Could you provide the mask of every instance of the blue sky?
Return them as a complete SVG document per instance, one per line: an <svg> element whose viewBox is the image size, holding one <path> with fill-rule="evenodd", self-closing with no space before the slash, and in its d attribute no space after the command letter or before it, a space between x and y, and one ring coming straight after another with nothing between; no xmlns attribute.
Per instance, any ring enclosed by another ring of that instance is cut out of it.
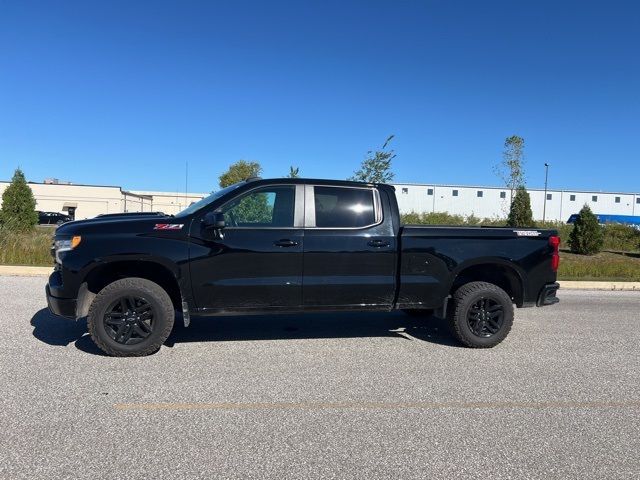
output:
<svg viewBox="0 0 640 480"><path fill-rule="evenodd" d="M394 134L396 181L500 185L491 167L500 161L504 138L514 133L525 137L528 186L543 186L545 161L551 164L549 187L640 192L640 7L638 2L378 1L212 2L56 1L0 0L0 179L8 179L18 165L32 182L53 176L79 183L115 184L133 189L184 190L184 163L189 162L189 191L207 191L217 188L217 176L237 159L258 160L264 167L264 177L283 176L293 164L307 177L346 178L356 169L368 150L381 145L389 134Z"/></svg>

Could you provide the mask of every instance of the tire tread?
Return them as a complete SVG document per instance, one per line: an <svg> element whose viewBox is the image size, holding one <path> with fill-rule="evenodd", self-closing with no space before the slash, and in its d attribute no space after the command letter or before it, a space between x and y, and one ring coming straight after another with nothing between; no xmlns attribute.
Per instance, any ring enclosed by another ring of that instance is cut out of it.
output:
<svg viewBox="0 0 640 480"><path fill-rule="evenodd" d="M456 290L453 296L453 301L454 307L449 311L448 319L454 336L464 345L471 348L490 348L498 344L504 340L510 331L513 323L513 307L510 296L501 288L494 284L480 281L465 284ZM503 297L506 301L508 298L508 305L511 310L504 313L510 315L504 328L495 338L491 337L492 342L482 342L472 341L462 329L462 322L466 322L466 308L465 299L481 291L488 291L499 297Z"/></svg>
<svg viewBox="0 0 640 480"><path fill-rule="evenodd" d="M104 287L96 296L90 305L87 317L87 323L89 334L96 345L103 351L109 355L121 357L128 356L147 356L157 351L164 343L170 334L173 328L175 313L173 305L169 296L165 290L154 282L143 278L133 277L129 277L123 279L117 280ZM100 335L97 334L96 311L100 306L100 300L115 291L128 289L147 290L160 302L164 311L159 313L167 315L168 320L164 328L161 332L157 340L138 351L124 351L116 349L101 339Z"/></svg>

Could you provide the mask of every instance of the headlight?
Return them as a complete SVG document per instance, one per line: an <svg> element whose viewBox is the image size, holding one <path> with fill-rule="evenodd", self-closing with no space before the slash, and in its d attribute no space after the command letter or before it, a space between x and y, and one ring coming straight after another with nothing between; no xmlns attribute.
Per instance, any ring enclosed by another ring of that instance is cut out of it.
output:
<svg viewBox="0 0 640 480"><path fill-rule="evenodd" d="M73 250L75 248L80 244L81 240L81 236L75 236L65 239L56 239L54 242L55 258L58 264L62 262L59 255L62 252Z"/></svg>

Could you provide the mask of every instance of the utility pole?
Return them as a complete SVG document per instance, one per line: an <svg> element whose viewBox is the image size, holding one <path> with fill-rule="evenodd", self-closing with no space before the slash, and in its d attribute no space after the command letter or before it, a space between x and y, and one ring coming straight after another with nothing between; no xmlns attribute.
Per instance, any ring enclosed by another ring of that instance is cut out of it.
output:
<svg viewBox="0 0 640 480"><path fill-rule="evenodd" d="M550 164L546 163L544 164L545 168L545 180L544 195L543 218L543 222L545 222L546 218L546 212L547 192L548 172L549 165Z"/></svg>

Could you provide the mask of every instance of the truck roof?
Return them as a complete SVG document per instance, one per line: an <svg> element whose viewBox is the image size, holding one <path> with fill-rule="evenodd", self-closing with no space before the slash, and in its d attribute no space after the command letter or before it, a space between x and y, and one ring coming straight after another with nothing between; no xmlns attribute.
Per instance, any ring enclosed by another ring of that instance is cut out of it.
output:
<svg viewBox="0 0 640 480"><path fill-rule="evenodd" d="M387 186L392 187L386 184L361 182L356 181L308 178L291 178L287 177L279 178L264 178L254 177L246 180L248 182L262 184L276 184L280 183L285 184L305 184L328 185L333 185L357 187L372 187Z"/></svg>

